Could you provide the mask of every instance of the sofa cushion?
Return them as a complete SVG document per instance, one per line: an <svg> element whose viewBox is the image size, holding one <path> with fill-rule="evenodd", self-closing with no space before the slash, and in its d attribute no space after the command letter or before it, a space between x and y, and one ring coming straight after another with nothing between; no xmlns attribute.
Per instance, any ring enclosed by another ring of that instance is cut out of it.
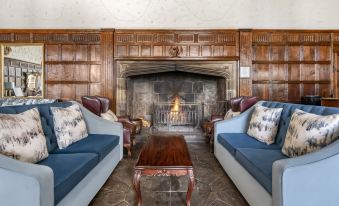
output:
<svg viewBox="0 0 339 206"><path fill-rule="evenodd" d="M18 114L0 114L0 154L2 154L19 160L31 163L35 163L39 161L48 157L48 152L46 143L46 139L42 129L41 122L38 109L34 108Z"/></svg>
<svg viewBox="0 0 339 206"><path fill-rule="evenodd" d="M48 158L38 163L38 164L43 165L50 167L53 171L54 175L54 203L56 204L68 193L94 168L99 161L98 159L98 155L94 153L75 153L73 154L50 154Z"/></svg>
<svg viewBox="0 0 339 206"><path fill-rule="evenodd" d="M41 120L42 127L46 138L46 142L49 153L57 147L57 143L54 131L54 126L53 117L51 112L49 108L52 106L55 107L67 107L73 104L70 102L60 102L62 103L41 104L36 105L32 105L14 106L0 107L0 113L9 114L18 114L33 108L38 108Z"/></svg>
<svg viewBox="0 0 339 206"><path fill-rule="evenodd" d="M99 160L101 160L111 151L119 144L119 137L114 135L93 134L89 134L87 138L81 140L71 145L64 149L61 149L57 148L56 150L52 151L52 153L57 154L78 153L94 153L98 154L99 158Z"/></svg>
<svg viewBox="0 0 339 206"><path fill-rule="evenodd" d="M290 157L294 157L302 155L319 150L324 147L338 139L339 135L339 114L329 115L323 116L309 113L296 109L292 116L285 139L284 144L282 149L282 153Z"/></svg>
<svg viewBox="0 0 339 206"><path fill-rule="evenodd" d="M320 115L324 115L337 114L339 113L339 108L325 107L320 106L304 105L287 103L275 102L270 102L266 101L268 102L263 102L262 106L268 107L271 108L283 108L281 115L280 121L275 143L278 144L282 147L287 131L290 121L292 115L296 108L297 109L303 110L303 111Z"/></svg>
<svg viewBox="0 0 339 206"><path fill-rule="evenodd" d="M279 123L282 110L282 108L270 108L257 105L253 111L247 132L247 134L260 141L269 145L275 142L275 138L277 133Z"/></svg>
<svg viewBox="0 0 339 206"><path fill-rule="evenodd" d="M225 147L234 157L238 148L247 148L266 149L275 149L279 150L280 146L276 144L267 145L253 138L245 133L223 133L218 135L218 142Z"/></svg>
<svg viewBox="0 0 339 206"><path fill-rule="evenodd" d="M261 149L239 148L236 153L235 157L240 164L263 186L269 193L272 193L272 167L273 163L277 160L288 158L288 157L282 154L280 150Z"/></svg>
<svg viewBox="0 0 339 206"><path fill-rule="evenodd" d="M110 110L109 110L105 113L101 113L101 116L102 118L112 122L116 122L118 121L118 117Z"/></svg>
<svg viewBox="0 0 339 206"><path fill-rule="evenodd" d="M87 130L86 123L84 119L79 104L74 104L71 106L66 108L56 107L52 107L50 108L53 114L54 128L55 133L57 140L58 146L61 150L76 142L88 136Z"/></svg>
<svg viewBox="0 0 339 206"><path fill-rule="evenodd" d="M230 119L236 116L240 115L240 112L235 112L231 109L229 109L226 113L224 117L224 120Z"/></svg>

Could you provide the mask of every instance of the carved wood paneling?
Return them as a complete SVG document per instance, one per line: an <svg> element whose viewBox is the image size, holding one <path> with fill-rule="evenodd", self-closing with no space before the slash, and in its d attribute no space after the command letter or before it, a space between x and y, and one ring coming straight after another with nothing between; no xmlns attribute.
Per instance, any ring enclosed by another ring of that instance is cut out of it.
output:
<svg viewBox="0 0 339 206"><path fill-rule="evenodd" d="M35 30L8 30L2 29L0 33L0 43L45 43L45 53L46 87L45 92L47 98L75 99L79 100L82 95L103 95L109 97L112 101L111 108L116 108L116 74L114 69L114 59L119 60L172 60L239 60L239 66L251 67L251 78L239 78L240 90L240 95L256 95L263 99L279 101L299 102L301 96L312 94L339 97L339 65L338 61L339 45L339 31L326 31L316 30L312 31L296 30L115 30L45 30L41 29Z"/></svg>
<svg viewBox="0 0 339 206"><path fill-rule="evenodd" d="M334 88L333 88L335 96L336 97L338 98L339 96L339 52L335 52L334 55L334 62L333 71L334 69L333 82Z"/></svg>
<svg viewBox="0 0 339 206"><path fill-rule="evenodd" d="M252 71L251 73L251 77L249 78L240 78L240 95L247 96L253 95L252 94L252 83L251 78L257 74L253 72L252 61L252 32L250 31L240 31L239 45L240 49L240 67L250 67Z"/></svg>
<svg viewBox="0 0 339 206"><path fill-rule="evenodd" d="M91 92L95 93L93 92L99 91L103 89L102 87L104 87L104 91L103 95L107 97L111 100L111 108L115 113L116 103L116 74L114 70L113 69L113 36L114 30L105 30L101 32L101 57L102 55L101 63L102 61L101 67L92 67L91 70L93 80L95 79L99 80L100 79L104 79L104 84L102 85L95 84L91 85ZM98 72L99 69L102 72Z"/></svg>
<svg viewBox="0 0 339 206"><path fill-rule="evenodd" d="M331 45L332 45L331 32L323 31L270 31L268 30L264 31L258 30L252 32L253 38L253 59L252 63L254 73L252 81L253 94L257 94L260 98L269 100L278 101L299 102L301 96L308 95L315 95L328 96L333 95L332 88L332 79L333 74L331 71L332 58Z"/></svg>
<svg viewBox="0 0 339 206"><path fill-rule="evenodd" d="M236 57L238 56L238 32L234 30L199 30L195 31L183 30L117 30L114 35L115 47L114 57L117 58L169 58L173 57L184 58L203 58ZM170 50L175 47L180 51L177 55L173 56Z"/></svg>
<svg viewBox="0 0 339 206"><path fill-rule="evenodd" d="M101 71L97 69L97 73L93 73L92 68L101 68L101 52L100 45L101 41L100 30L0 30L0 43L43 43L45 48L45 88L45 96L48 98L53 98L69 100L76 100L80 101L82 95L92 95L91 88L95 87L93 93L99 94L103 94L103 80L97 77L99 72L101 75Z"/></svg>

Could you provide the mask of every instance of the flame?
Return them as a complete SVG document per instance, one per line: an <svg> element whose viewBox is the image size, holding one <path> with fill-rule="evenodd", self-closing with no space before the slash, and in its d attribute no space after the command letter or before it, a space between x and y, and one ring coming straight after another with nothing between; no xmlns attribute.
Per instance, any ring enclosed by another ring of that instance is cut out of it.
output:
<svg viewBox="0 0 339 206"><path fill-rule="evenodd" d="M171 108L171 112L178 112L179 110L180 102L180 98L177 96L175 96L174 101L173 107Z"/></svg>
<svg viewBox="0 0 339 206"><path fill-rule="evenodd" d="M179 111L180 107L180 100L179 96L175 96L174 98L173 105L171 109L170 116L171 122L178 122L180 119L180 115Z"/></svg>

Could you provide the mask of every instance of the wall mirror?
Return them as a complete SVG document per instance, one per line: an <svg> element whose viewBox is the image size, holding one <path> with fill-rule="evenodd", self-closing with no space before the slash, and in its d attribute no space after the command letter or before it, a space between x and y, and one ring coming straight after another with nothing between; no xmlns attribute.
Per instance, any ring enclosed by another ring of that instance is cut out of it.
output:
<svg viewBox="0 0 339 206"><path fill-rule="evenodd" d="M44 94L44 68L43 66L44 48L43 44L1 44L1 58L2 76L1 74L2 97L28 97L43 98Z"/></svg>

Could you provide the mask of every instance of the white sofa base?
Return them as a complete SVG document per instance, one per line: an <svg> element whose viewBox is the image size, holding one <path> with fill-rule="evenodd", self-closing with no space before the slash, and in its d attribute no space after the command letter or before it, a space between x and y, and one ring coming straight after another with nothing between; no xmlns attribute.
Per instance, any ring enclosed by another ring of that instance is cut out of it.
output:
<svg viewBox="0 0 339 206"><path fill-rule="evenodd" d="M56 205L61 206L77 206L88 205L95 196L96 194L101 188L113 171L118 164L121 159L120 150L120 145L117 145L104 159L100 161L100 163L87 174L68 194Z"/></svg>
<svg viewBox="0 0 339 206"><path fill-rule="evenodd" d="M251 206L272 206L272 196L258 183L256 179L252 177L252 175L248 173L246 169L244 169L230 153L215 139L215 146L214 151L215 155L219 162L222 166L227 174L247 201Z"/></svg>

